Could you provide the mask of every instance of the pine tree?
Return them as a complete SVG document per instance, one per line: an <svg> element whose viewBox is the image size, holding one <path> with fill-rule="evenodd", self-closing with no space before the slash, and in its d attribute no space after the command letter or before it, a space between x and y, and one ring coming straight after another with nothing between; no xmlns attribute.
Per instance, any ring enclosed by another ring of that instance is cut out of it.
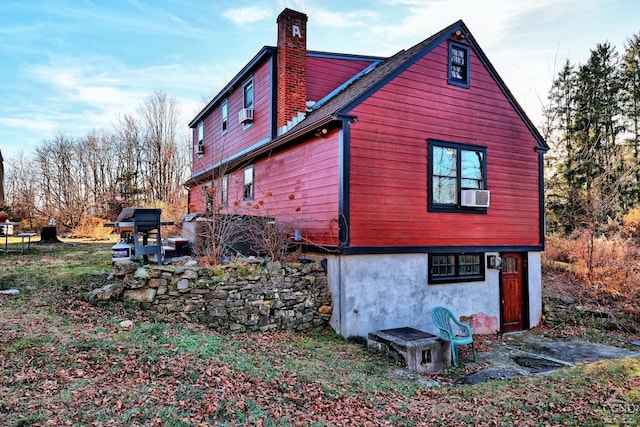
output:
<svg viewBox="0 0 640 427"><path fill-rule="evenodd" d="M588 229L595 235L603 231L601 225L609 223L609 219L620 219L625 210L623 190L628 182L623 147L618 141L623 128L622 124L621 83L618 56L614 48L606 43L597 45L587 62L575 69L568 60L553 84L549 97L550 104L546 114L551 127L549 135L553 142L555 157L550 158L550 180L547 194L548 218L555 222L557 230L568 234L575 229Z"/></svg>
<svg viewBox="0 0 640 427"><path fill-rule="evenodd" d="M628 187L626 193L630 207L636 207L640 202L640 91L640 33L627 40L622 61L621 68L622 98L622 108L625 121L627 125L627 131L625 144L630 150L629 156L634 172L632 181Z"/></svg>
<svg viewBox="0 0 640 427"><path fill-rule="evenodd" d="M572 230L575 223L573 214L577 211L576 198L574 192L577 187L572 180L573 161L575 156L573 144L573 134L575 110L575 90L576 80L574 67L568 59L553 84L549 96L550 105L545 109L545 114L549 128L547 132L547 138L555 141L547 158L546 186L547 192L547 225L552 230L569 234Z"/></svg>

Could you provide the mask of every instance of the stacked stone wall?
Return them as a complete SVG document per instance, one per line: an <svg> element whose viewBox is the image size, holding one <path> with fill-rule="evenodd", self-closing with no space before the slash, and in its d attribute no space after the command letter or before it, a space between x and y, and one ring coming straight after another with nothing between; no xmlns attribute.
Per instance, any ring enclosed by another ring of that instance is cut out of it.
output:
<svg viewBox="0 0 640 427"><path fill-rule="evenodd" d="M89 299L95 301L107 300L117 295L139 302L139 307L163 313L178 313L192 321L205 324L221 332L285 330L307 331L320 330L328 326L331 315L331 299L326 274L320 262L310 260L306 263L242 263L223 265L211 269L197 266L141 266L132 262L119 262L114 266L113 283L90 293Z"/></svg>

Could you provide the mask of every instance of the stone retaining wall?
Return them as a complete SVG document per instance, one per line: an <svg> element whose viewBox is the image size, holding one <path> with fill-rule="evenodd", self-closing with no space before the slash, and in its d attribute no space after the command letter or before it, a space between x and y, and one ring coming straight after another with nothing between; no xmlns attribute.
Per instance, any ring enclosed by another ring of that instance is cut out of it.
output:
<svg viewBox="0 0 640 427"><path fill-rule="evenodd" d="M244 263L223 265L213 269L195 266L174 266L170 265L141 267L136 263L127 261L115 263L113 277L116 282L89 293L88 298L93 301L107 300L117 295L139 302L140 307L164 313L180 313L192 321L202 323L222 332L241 331L293 330L300 331L320 330L328 326L331 315L331 300L326 273L319 262L309 260L309 263Z"/></svg>
<svg viewBox="0 0 640 427"><path fill-rule="evenodd" d="M621 331L634 333L638 333L638 328L626 318L604 311L591 309L582 305L578 305L574 299L569 297L558 297L550 296L544 298L543 312L545 325L554 328L561 328L567 326L586 326L604 330Z"/></svg>

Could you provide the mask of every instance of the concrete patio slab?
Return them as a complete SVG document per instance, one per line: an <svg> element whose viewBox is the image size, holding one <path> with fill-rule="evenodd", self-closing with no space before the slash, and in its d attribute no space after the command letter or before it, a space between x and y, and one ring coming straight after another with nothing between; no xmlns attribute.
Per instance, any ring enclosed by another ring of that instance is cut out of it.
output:
<svg viewBox="0 0 640 427"><path fill-rule="evenodd" d="M552 339L526 331L504 335L500 340L490 343L491 351L478 353L478 364L486 364L487 368L481 370L464 378L463 382L467 384L474 384L491 380L512 378L530 374L541 374L548 373L567 366L572 366L577 363L609 359L616 359L640 356L640 352L606 345L577 340L562 341L561 339ZM462 359L463 364L470 361Z"/></svg>

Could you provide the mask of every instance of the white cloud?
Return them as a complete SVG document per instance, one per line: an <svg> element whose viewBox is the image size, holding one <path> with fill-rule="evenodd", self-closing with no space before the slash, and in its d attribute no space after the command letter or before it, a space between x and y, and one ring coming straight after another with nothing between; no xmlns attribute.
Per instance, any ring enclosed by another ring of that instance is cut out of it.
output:
<svg viewBox="0 0 640 427"><path fill-rule="evenodd" d="M269 8L254 6L247 7L228 9L223 12L222 16L228 19L238 25L245 25L254 23L261 20L272 16L272 12Z"/></svg>
<svg viewBox="0 0 640 427"><path fill-rule="evenodd" d="M55 122L49 121L45 121L35 120L32 118L19 118L13 117L11 118L0 118L0 126L4 126L12 128L20 129L24 131L48 132L55 127Z"/></svg>
<svg viewBox="0 0 640 427"><path fill-rule="evenodd" d="M50 86L50 93L55 94L58 105L52 105L53 109L64 109L68 107L79 108L89 107L106 110L110 107L125 104L140 98L147 84L143 79L131 79L126 70L111 61L110 71L106 66L104 58L69 58L59 57L50 63L35 66L28 69L37 85Z"/></svg>
<svg viewBox="0 0 640 427"><path fill-rule="evenodd" d="M346 12L335 12L319 8L310 8L308 15L313 16L313 22L320 26L330 28L348 28L367 27L369 20L378 18L381 15L377 12L363 9Z"/></svg>
<svg viewBox="0 0 640 427"><path fill-rule="evenodd" d="M464 20L483 47L490 47L502 41L510 32L518 17L525 16L533 11L545 8L553 4L556 8L563 0L514 1L510 0L454 0L384 0L386 7L396 7L401 6L406 8L406 13L399 21L387 20L385 24L373 26L370 30L390 41L410 39L419 41L460 19Z"/></svg>

